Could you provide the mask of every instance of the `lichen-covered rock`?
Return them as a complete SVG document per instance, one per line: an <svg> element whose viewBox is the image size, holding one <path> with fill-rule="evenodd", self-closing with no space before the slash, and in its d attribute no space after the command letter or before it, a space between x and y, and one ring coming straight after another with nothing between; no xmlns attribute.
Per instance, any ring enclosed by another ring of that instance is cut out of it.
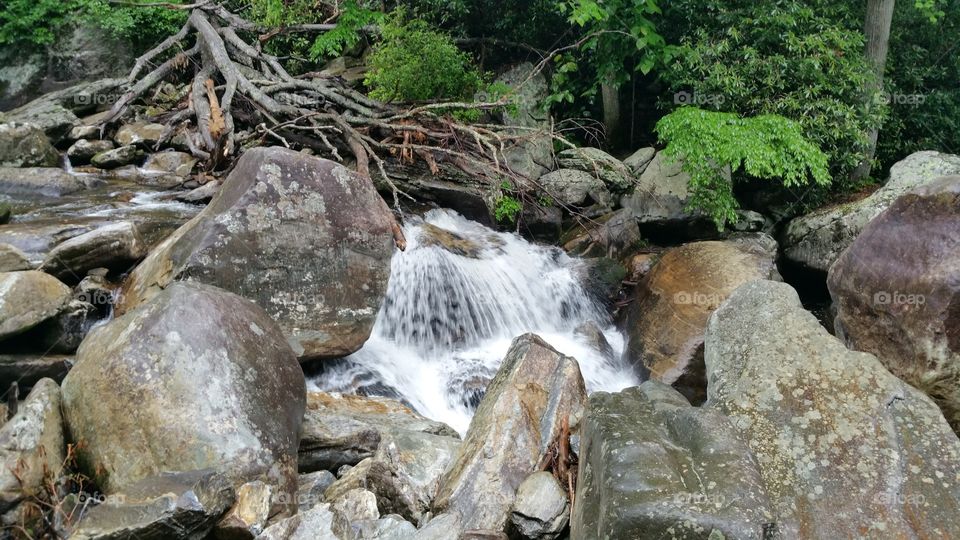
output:
<svg viewBox="0 0 960 540"><path fill-rule="evenodd" d="M112 141L106 140L95 140L79 139L67 149L67 155L72 166L88 164L94 156L114 149L114 145Z"/></svg>
<svg viewBox="0 0 960 540"><path fill-rule="evenodd" d="M528 476L518 488L510 517L512 527L522 538L534 540L553 540L559 537L569 520L569 504L567 492L560 485L551 472L541 471Z"/></svg>
<svg viewBox="0 0 960 540"><path fill-rule="evenodd" d="M776 527L784 537L811 538L951 538L960 536L960 442L932 400L894 376L871 354L851 351L829 333L802 306L798 296L788 284L756 280L739 288L712 316L707 330L705 360L709 382L708 406L724 413L748 444L757 461L776 517Z"/></svg>
<svg viewBox="0 0 960 540"><path fill-rule="evenodd" d="M124 283L120 313L153 296L174 280L189 279L221 287L252 299L280 324L301 360L340 357L358 350L369 336L385 293L393 251L392 216L370 181L333 162L281 148L258 148L246 151L224 183L217 197L195 218L175 232L146 258Z"/></svg>
<svg viewBox="0 0 960 540"><path fill-rule="evenodd" d="M580 421L586 399L584 382L576 359L562 355L536 335L526 334L514 340L497 374L489 386L473 418L465 439L440 481L440 488L433 505L435 512L456 512L464 519L461 525L464 530L474 529L504 531L517 488L529 474L533 473L551 444L558 437L565 419L574 430Z"/></svg>
<svg viewBox="0 0 960 540"><path fill-rule="evenodd" d="M121 493L106 497L104 502L92 508L72 530L69 538L73 540L198 540L205 539L220 517L233 503L235 497L233 488L228 480L218 473L208 470L166 473L146 478L128 487Z"/></svg>
<svg viewBox="0 0 960 540"><path fill-rule="evenodd" d="M681 394L660 382L649 381L618 393L597 392L591 396L582 429L578 482L571 524L571 540L627 538L635 540L661 538L707 539L722 538L745 540L763 538L764 524L774 520L757 465L739 434L724 416L713 410L692 407Z"/></svg>
<svg viewBox="0 0 960 540"><path fill-rule="evenodd" d="M58 168L16 168L0 167L0 194L16 197L55 198L85 190L93 185L102 184L100 180L93 178L84 178L73 175Z"/></svg>
<svg viewBox="0 0 960 540"><path fill-rule="evenodd" d="M27 257L20 249L8 244L0 244L0 272L9 272L29 270L33 268Z"/></svg>
<svg viewBox="0 0 960 540"><path fill-rule="evenodd" d="M135 223L125 221L104 226L72 238L58 245L49 252L40 269L67 282L78 283L90 269L101 268L123 271L129 270L139 260L147 254L147 247Z"/></svg>
<svg viewBox="0 0 960 540"><path fill-rule="evenodd" d="M622 161L634 175L636 177L640 177L645 171L647 167L652 161L657 153L655 148L651 147L646 147L638 150Z"/></svg>
<svg viewBox="0 0 960 540"><path fill-rule="evenodd" d="M603 181L596 174L579 170L567 169L561 169L543 175L538 182L549 196L555 197L557 201L565 205L581 207L590 203L609 210L613 205L613 198Z"/></svg>
<svg viewBox="0 0 960 540"><path fill-rule="evenodd" d="M561 151L556 158L560 169L572 169L590 173L601 179L611 192L622 193L631 189L634 185L635 181L627 167L624 163L597 148L584 147Z"/></svg>
<svg viewBox="0 0 960 540"><path fill-rule="evenodd" d="M36 383L24 402L20 404L17 414L0 428L0 514L5 514L19 504L29 499L36 504L45 501L45 483L54 481L61 470L65 456L65 444L61 413L61 395L59 386L51 379L42 379ZM13 523L2 523L7 526Z"/></svg>
<svg viewBox="0 0 960 540"><path fill-rule="evenodd" d="M54 277L38 271L0 273L0 340L26 331L59 313L71 296L70 289Z"/></svg>
<svg viewBox="0 0 960 540"><path fill-rule="evenodd" d="M338 479L332 472L325 470L304 474L300 474L298 478L298 490L296 496L296 500L298 507L301 512L310 509L323 501L323 493Z"/></svg>
<svg viewBox="0 0 960 540"><path fill-rule="evenodd" d="M857 201L823 209L792 220L785 229L781 241L784 255L788 260L808 268L826 272L846 248L851 245L867 224L888 207L903 193L943 176L960 174L960 156L927 151L912 154L891 167L889 180L883 187L868 197Z"/></svg>
<svg viewBox="0 0 960 540"><path fill-rule="evenodd" d="M710 241L687 244L667 251L637 286L628 313L626 328L627 340L623 355L625 360L634 365L643 379L653 379L673 386L695 404L702 403L707 395L703 364L704 334L710 314L740 285L751 280L769 279L777 275L775 263L776 243L767 235L755 235L727 241Z"/></svg>
<svg viewBox="0 0 960 540"><path fill-rule="evenodd" d="M253 539L263 531L271 514L271 510L274 491L271 486L258 480L241 485L236 491L236 500L233 506L217 524L214 533L215 540L246 540Z"/></svg>
<svg viewBox="0 0 960 540"><path fill-rule="evenodd" d="M134 145L128 145L104 151L96 154L90 159L90 163L97 168L110 169L137 163L142 159L143 153L139 148Z"/></svg>
<svg viewBox="0 0 960 540"><path fill-rule="evenodd" d="M13 122L0 124L0 167L56 167L59 162L59 155L42 130L31 124Z"/></svg>
<svg viewBox="0 0 960 540"><path fill-rule="evenodd" d="M886 210L869 223L850 247L846 249L829 271L828 286L837 310L835 321L837 334L850 348L874 354L896 375L933 397L955 430L960 430L960 175L942 178L914 189L901 196Z"/></svg>
<svg viewBox="0 0 960 540"><path fill-rule="evenodd" d="M157 143L163 135L166 128L163 124L153 123L137 123L123 125L118 130L114 138L117 143L121 146L134 145L141 145L145 146Z"/></svg>
<svg viewBox="0 0 960 540"><path fill-rule="evenodd" d="M182 152L166 151L168 152L160 152L149 155L141 168L148 171L167 173L182 177L189 176L198 160L190 154Z"/></svg>
<svg viewBox="0 0 960 540"><path fill-rule="evenodd" d="M582 257L607 257L619 260L628 256L642 243L642 237L637 222L629 211L625 209L621 209L575 227L566 233L561 240L563 248L569 253Z"/></svg>
<svg viewBox="0 0 960 540"><path fill-rule="evenodd" d="M172 285L151 301L91 332L78 350L76 364L63 382L65 420L75 441L84 441L80 454L81 466L108 493L120 492L132 484L163 471L186 471L210 468L225 473L237 486L259 479L274 487L292 509L297 486L296 451L305 402L305 383L301 369L276 323L251 301L207 285L181 282Z"/></svg>

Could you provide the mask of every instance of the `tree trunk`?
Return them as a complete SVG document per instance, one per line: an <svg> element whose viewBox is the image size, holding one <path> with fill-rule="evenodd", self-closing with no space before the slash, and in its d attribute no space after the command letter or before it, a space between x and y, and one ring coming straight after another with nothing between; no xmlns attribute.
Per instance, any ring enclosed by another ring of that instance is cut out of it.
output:
<svg viewBox="0 0 960 540"><path fill-rule="evenodd" d="M873 82L866 90L868 108L875 107L874 100L875 93L883 88L883 80L889 45L889 41L893 14L896 0L868 0L865 21L866 51L866 57L875 74L875 78ZM853 180L862 180L869 176L877 144L879 127L870 129L867 134L867 146L863 160L854 172Z"/></svg>
<svg viewBox="0 0 960 540"><path fill-rule="evenodd" d="M613 77L609 76L601 85L604 130L607 138L607 146L612 149L617 147L620 142L621 128L621 113L619 87L613 81Z"/></svg>

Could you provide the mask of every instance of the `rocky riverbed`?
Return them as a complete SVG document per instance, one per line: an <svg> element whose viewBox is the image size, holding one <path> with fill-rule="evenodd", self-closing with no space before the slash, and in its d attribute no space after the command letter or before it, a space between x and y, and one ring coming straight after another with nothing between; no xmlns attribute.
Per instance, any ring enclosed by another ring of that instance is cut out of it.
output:
<svg viewBox="0 0 960 540"><path fill-rule="evenodd" d="M407 179L429 204L409 207L401 230L372 180L342 164L279 146L249 148L223 170L206 170L165 126L137 121L101 132L95 111L70 106L86 87L42 98L0 118L0 386L6 393L6 421L0 429L0 534L13 538L136 539L553 539L960 538L960 394L960 156L919 151L894 166L885 187L863 199L784 222L745 210L736 226L719 233L686 206L688 178L652 147L620 160L595 149L570 149L552 158L540 181L563 199L524 216L515 230L497 230L482 192L464 185L452 205L450 180ZM828 289L834 310L815 318L801 294L811 284Z"/></svg>

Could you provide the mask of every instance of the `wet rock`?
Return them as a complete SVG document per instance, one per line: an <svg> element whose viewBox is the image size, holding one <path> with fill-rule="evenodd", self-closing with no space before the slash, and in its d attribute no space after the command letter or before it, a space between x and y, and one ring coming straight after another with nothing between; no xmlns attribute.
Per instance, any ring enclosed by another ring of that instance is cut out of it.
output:
<svg viewBox="0 0 960 540"><path fill-rule="evenodd" d="M307 510L323 501L323 494L337 479L335 475L329 471L325 470L318 471L299 475L298 479L297 504L300 512Z"/></svg>
<svg viewBox="0 0 960 540"><path fill-rule="evenodd" d="M610 209L614 204L613 198L603 181L596 173L587 172L579 170L561 169L543 175L538 182L549 196L556 198L558 202L571 206L581 207L596 204L600 207Z"/></svg>
<svg viewBox="0 0 960 540"><path fill-rule="evenodd" d="M625 159L623 162L635 177L640 177L645 171L647 167L653 160L657 152L655 148L651 147L646 147L638 150Z"/></svg>
<svg viewBox="0 0 960 540"><path fill-rule="evenodd" d="M628 280L635 283L643 279L654 268L660 257L659 253L649 252L636 254L632 257L627 265L628 275Z"/></svg>
<svg viewBox="0 0 960 540"><path fill-rule="evenodd" d="M714 410L691 407L683 396L668 386L653 380L617 393L596 392L591 396L581 432L581 448L576 496L571 521L571 540L610 538L651 539L664 537L698 539L732 538L745 539L764 538L764 524L774 521L759 469L748 448L726 417Z"/></svg>
<svg viewBox="0 0 960 540"><path fill-rule="evenodd" d="M75 176L57 168L6 168L0 167L0 194L16 197L60 197L82 191L94 185L102 184L103 182L93 178L87 178Z"/></svg>
<svg viewBox="0 0 960 540"><path fill-rule="evenodd" d="M215 540L244 540L254 538L263 531L271 514L272 497L274 493L272 487L260 481L253 481L242 485L236 491L236 501L234 505L217 525L213 535Z"/></svg>
<svg viewBox="0 0 960 540"><path fill-rule="evenodd" d="M365 458L373 456L385 436L397 431L408 431L457 438L457 432L445 424L426 419L399 402L391 399L311 392L307 396L307 402L299 448L299 468L301 472L311 472L319 470L335 470L344 465L355 465Z"/></svg>
<svg viewBox="0 0 960 540"><path fill-rule="evenodd" d="M620 260L627 256L637 248L643 242L638 225L630 212L626 210L618 210L592 221L576 227L565 234L561 241L564 249L569 253L583 257L607 257Z"/></svg>
<svg viewBox="0 0 960 540"><path fill-rule="evenodd" d="M114 138L118 145L122 146L135 145L147 146L155 144L160 140L166 128L163 124L152 123L125 124L119 128Z"/></svg>
<svg viewBox="0 0 960 540"><path fill-rule="evenodd" d="M111 169L136 163L142 159L143 155L142 151L134 145L129 145L125 146L121 146L117 148L98 153L90 159L90 163L96 167L106 169Z"/></svg>
<svg viewBox="0 0 960 540"><path fill-rule="evenodd" d="M454 254L473 259L479 259L481 254L484 249L483 245L471 239L429 223L423 223L419 230L419 239L420 245L428 247L435 246Z"/></svg>
<svg viewBox="0 0 960 540"><path fill-rule="evenodd" d="M71 354L75 352L90 329L98 319L96 307L91 304L76 300L70 300L60 311L57 315L41 323L32 329L10 340L12 346L42 353L63 354Z"/></svg>
<svg viewBox="0 0 960 540"><path fill-rule="evenodd" d="M705 361L710 384L708 406L724 413L748 444L758 464L783 537L955 537L960 535L960 523L955 519L960 506L960 442L932 400L894 376L871 354L851 351L829 334L812 314L804 310L796 292L787 284L756 280L741 287L713 314L707 331Z"/></svg>
<svg viewBox="0 0 960 540"><path fill-rule="evenodd" d="M59 155L41 129L31 124L13 122L0 124L0 167L56 167L59 162Z"/></svg>
<svg viewBox="0 0 960 540"><path fill-rule="evenodd" d="M559 207L547 205L541 201L536 204L524 205L519 217L519 231L526 237L541 242L553 244L558 240L562 232L563 212Z"/></svg>
<svg viewBox="0 0 960 540"><path fill-rule="evenodd" d="M197 161L192 155L182 152L169 151L155 153L148 156L142 168L146 170L167 173L182 177L190 175Z"/></svg>
<svg viewBox="0 0 960 540"><path fill-rule="evenodd" d="M55 145L65 138L74 127L79 124L79 120L73 112L62 104L54 97L48 95L5 113L3 118L8 122L19 122L32 124L42 130L50 140L51 143Z"/></svg>
<svg viewBox="0 0 960 540"><path fill-rule="evenodd" d="M74 439L86 442L79 455L84 470L108 493L116 493L141 480L165 471L186 471L210 468L224 473L237 486L260 479L282 494L286 507L292 509L296 488L296 450L305 401L304 375L276 324L257 305L233 294L205 285L178 281L151 301L91 332L78 350L76 364L63 382L65 420Z"/></svg>
<svg viewBox="0 0 960 540"><path fill-rule="evenodd" d="M42 379L48 378L58 383L62 381L73 364L73 357L68 355L54 354L1 354L0 359L0 392L5 392L13 382L18 382L21 394L27 392Z"/></svg>
<svg viewBox="0 0 960 540"><path fill-rule="evenodd" d="M79 218L75 219L54 219L12 223L0 228L0 242L11 245L22 251L34 266L39 266L50 250L56 245L71 238L90 231L96 227L108 223L100 218Z"/></svg>
<svg viewBox="0 0 960 540"><path fill-rule="evenodd" d="M620 161L597 148L583 147L584 148L568 149L560 152L557 157L557 162L560 169L570 169L583 171L599 177L611 192L622 193L631 189L635 182L627 167Z"/></svg>
<svg viewBox="0 0 960 540"><path fill-rule="evenodd" d="M592 322L586 322L574 329L574 335L586 340L589 346L611 361L615 359L615 351L609 343L604 334L597 324Z"/></svg>
<svg viewBox="0 0 960 540"><path fill-rule="evenodd" d="M436 512L457 512L463 517L462 529L505 530L516 490L526 477L534 471L551 443L557 437L565 418L574 429L580 421L586 396L583 380L576 360L558 353L538 336L528 334L515 338L500 369L475 413L466 437L440 481L440 488L433 507Z"/></svg>
<svg viewBox="0 0 960 540"><path fill-rule="evenodd" d="M628 312L626 328L627 339L623 359L634 365L643 379L653 379L673 386L696 405L705 400L707 383L703 365L704 333L710 316L735 289L749 281L778 277L775 264L776 244L768 235L758 235L737 240L690 243L667 251L635 289L634 298Z"/></svg>
<svg viewBox="0 0 960 540"><path fill-rule="evenodd" d="M850 246L867 224L893 203L899 196L912 189L935 180L940 177L960 174L960 156L927 151L912 154L891 167L889 179L883 187L868 197L857 201L820 210L793 220L788 224L781 238L784 255L788 260L808 268L826 272L846 248Z"/></svg>
<svg viewBox="0 0 960 540"><path fill-rule="evenodd" d="M61 469L65 456L65 445L60 408L61 404L60 388L51 379L40 379L19 407L17 414L0 428L0 499L0 514L5 514L25 500L46 501L45 484L54 480ZM13 523L2 523L9 526Z"/></svg>
<svg viewBox="0 0 960 540"><path fill-rule="evenodd" d="M179 186L185 182L183 177L159 171L152 171L133 165L126 165L109 171L105 171L104 174L109 175L111 179L117 179L135 183L139 185L154 187L162 189L171 189Z"/></svg>
<svg viewBox="0 0 960 540"><path fill-rule="evenodd" d="M219 180L215 180L182 194L177 195L176 199L179 201L194 204L205 204L210 202L217 194L220 190L221 184Z"/></svg>
<svg viewBox="0 0 960 540"><path fill-rule="evenodd" d="M12 209L9 203L4 202L0 202L0 225L4 225L9 223L12 217Z"/></svg>
<svg viewBox="0 0 960 540"><path fill-rule="evenodd" d="M339 537L335 535L333 529L335 517L329 503L317 505L310 509L280 521L267 527L262 534L258 536L256 540L339 540Z"/></svg>
<svg viewBox="0 0 960 540"><path fill-rule="evenodd" d="M602 302L614 300L619 296L620 289L627 272L623 265L617 261L608 257L596 257L583 260L578 270L585 289L591 293L597 299Z"/></svg>
<svg viewBox="0 0 960 540"><path fill-rule="evenodd" d="M224 183L218 196L196 217L157 247L124 283L123 300L118 306L120 313L158 293L173 280L190 279L245 294L266 310L281 326L301 360L341 357L359 349L368 338L385 293L393 249L393 217L371 183L338 164L281 148L258 148L246 151Z"/></svg>
<svg viewBox="0 0 960 540"><path fill-rule="evenodd" d="M416 533L415 540L461 540L460 531L461 529L459 516L452 514L442 514L432 518L427 524Z"/></svg>
<svg viewBox="0 0 960 540"><path fill-rule="evenodd" d="M230 507L234 500L234 491L229 481L219 474L208 470L174 473L165 473L146 478L130 486L121 493L108 497L104 503L94 507L82 518L69 537L75 540L116 540L127 539L148 540L191 540L205 538L222 514Z"/></svg>
<svg viewBox="0 0 960 540"><path fill-rule="evenodd" d="M689 197L688 187L691 177L682 170L682 163L670 160L662 152L656 154L640 175L636 186L633 191L623 196L620 204L631 213L637 221L643 232L655 235L669 233L675 237L679 235L684 238L696 238L716 234L716 227L706 216L686 210Z"/></svg>
<svg viewBox="0 0 960 540"><path fill-rule="evenodd" d="M26 331L59 313L71 296L70 289L54 277L38 271L0 273L0 340Z"/></svg>
<svg viewBox="0 0 960 540"><path fill-rule="evenodd" d="M95 140L79 139L67 149L67 155L72 165L76 166L90 163L93 157L97 155L114 149L114 144L108 140Z"/></svg>
<svg viewBox="0 0 960 540"><path fill-rule="evenodd" d="M8 244L0 244L0 272L10 272L28 270L32 269L32 265L28 260L26 254L17 248Z"/></svg>
<svg viewBox="0 0 960 540"><path fill-rule="evenodd" d="M80 125L71 129L67 138L73 141L86 140L91 141L98 140L100 136L100 127L96 125Z"/></svg>
<svg viewBox="0 0 960 540"><path fill-rule="evenodd" d="M519 486L511 512L510 519L513 528L523 539L540 540L553 540L559 537L566 526L569 518L568 495L550 472L542 471L528 476Z"/></svg>
<svg viewBox="0 0 960 540"><path fill-rule="evenodd" d="M875 354L894 374L934 398L955 430L960 431L960 210L960 175L939 179L914 189L901 196L886 210L871 221L831 268L828 278L828 286L836 308L835 324L838 336L851 348Z"/></svg>
<svg viewBox="0 0 960 540"><path fill-rule="evenodd" d="M40 269L65 281L78 283L89 270L101 267L113 270L126 271L147 254L147 246L134 223L124 221L101 227L89 232L72 238L58 245L49 252Z"/></svg>

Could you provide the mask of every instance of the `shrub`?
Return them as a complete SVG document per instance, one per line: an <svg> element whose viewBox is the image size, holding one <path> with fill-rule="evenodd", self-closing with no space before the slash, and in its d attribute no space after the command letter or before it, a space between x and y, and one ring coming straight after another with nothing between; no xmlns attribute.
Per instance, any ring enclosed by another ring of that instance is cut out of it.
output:
<svg viewBox="0 0 960 540"><path fill-rule="evenodd" d="M827 156L804 136L802 125L777 115L763 115L751 118L742 118L735 114L707 111L693 107L683 107L660 119L655 128L661 141L667 143L664 153L670 158L683 160L682 169L690 175L689 206L691 210L701 210L710 216L721 230L728 222L736 220L737 201L734 197L732 181L724 174L727 168L734 173L741 169L752 178L779 180L785 188L808 184L811 178L817 185L828 185L830 181Z"/></svg>
<svg viewBox="0 0 960 540"><path fill-rule="evenodd" d="M403 11L396 11L381 27L382 41L376 45L368 60L370 71L364 83L371 89L370 96L383 101L422 101L442 99L458 99L472 96L482 82L481 74L473 65L469 56L458 49L448 35L434 30L425 22L418 20L405 21Z"/></svg>

